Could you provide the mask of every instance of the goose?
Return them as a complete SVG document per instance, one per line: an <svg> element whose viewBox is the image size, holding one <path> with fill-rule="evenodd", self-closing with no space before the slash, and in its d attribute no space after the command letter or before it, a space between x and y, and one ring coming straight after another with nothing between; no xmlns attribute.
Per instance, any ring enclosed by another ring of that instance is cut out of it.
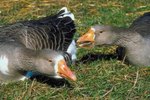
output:
<svg viewBox="0 0 150 100"><path fill-rule="evenodd" d="M25 21L19 22L4 26L0 28L0 35L5 35L15 39L25 45L26 47L27 48L35 50L39 50L47 48L58 51L63 51L61 52L67 62L67 63L71 63L75 61L77 57L76 56L76 51L77 53L76 47L75 40L73 40L74 35L76 31L74 20L75 19L73 13L69 12L66 7L64 7L60 9L58 13L54 15L50 15L50 16L35 20ZM30 71L27 76L29 75L29 77L33 75L32 74Z"/></svg>
<svg viewBox="0 0 150 100"><path fill-rule="evenodd" d="M75 75L70 69L67 65L65 60L63 56L59 52L49 49L35 50L27 48L25 45L18 41L10 37L2 36L1 34L0 39L0 82L3 83L21 80L25 78L24 73L26 71L30 71L37 72L50 76L57 78L66 78L74 81L76 80L76 76Z"/></svg>
<svg viewBox="0 0 150 100"><path fill-rule="evenodd" d="M66 7L64 7L60 9L58 13L54 15L50 15L50 16L35 20L24 21L15 23L8 25L0 27L0 34L1 34L16 38L17 39L21 42L27 46L25 47L36 50L47 48L51 48L49 49L56 50L65 51L71 55L72 60L75 60L76 58L76 50L75 40L73 40L76 30L74 22L74 14L69 11L68 11ZM69 53L74 53L72 54Z"/></svg>
<svg viewBox="0 0 150 100"><path fill-rule="evenodd" d="M130 27L127 28L115 27L107 25L95 25L91 27L89 31L78 39L77 42L80 47L90 47L106 45L117 45L124 48L126 57L129 64L137 66L150 66L150 12L146 12L148 13L145 13L141 16L135 20L133 22Z"/></svg>

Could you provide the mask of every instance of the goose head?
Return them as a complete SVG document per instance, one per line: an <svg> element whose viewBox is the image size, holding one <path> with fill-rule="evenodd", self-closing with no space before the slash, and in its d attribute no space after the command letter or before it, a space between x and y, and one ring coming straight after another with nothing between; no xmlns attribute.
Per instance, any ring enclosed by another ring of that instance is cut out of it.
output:
<svg viewBox="0 0 150 100"><path fill-rule="evenodd" d="M96 45L106 45L113 44L117 38L116 35L117 34L114 34L112 30L113 28L111 26L95 25L96 26L92 26L87 33L86 33L77 40L77 43L79 47L89 47L87 48L91 47L90 48L95 46Z"/></svg>
<svg viewBox="0 0 150 100"><path fill-rule="evenodd" d="M51 50L47 49L43 49L45 50L40 50L37 54L35 61L34 59L35 63L35 66L37 71L41 73L46 74L49 76L51 76L57 78L66 78L71 80L76 81L76 77L75 75L70 69L67 65L64 58L61 54L61 53Z"/></svg>

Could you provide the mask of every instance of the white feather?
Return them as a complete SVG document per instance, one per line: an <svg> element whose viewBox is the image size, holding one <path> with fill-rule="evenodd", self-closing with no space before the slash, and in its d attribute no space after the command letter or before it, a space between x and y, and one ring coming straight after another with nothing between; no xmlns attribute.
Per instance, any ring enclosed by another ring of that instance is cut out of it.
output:
<svg viewBox="0 0 150 100"><path fill-rule="evenodd" d="M67 8L68 7L64 7L60 9L61 10L59 11L64 10L64 13L62 14L67 13L69 12Z"/></svg>
<svg viewBox="0 0 150 100"><path fill-rule="evenodd" d="M68 53L71 54L71 58L73 61L77 59L76 55L77 51L75 40L72 40L72 41L67 50Z"/></svg>
<svg viewBox="0 0 150 100"><path fill-rule="evenodd" d="M59 11L64 10L64 13L60 14L62 15L57 18L60 18L69 17L73 20L75 20L75 18L73 14L74 13L72 13L66 9L68 8L66 7L64 7L60 9L61 10Z"/></svg>
<svg viewBox="0 0 150 100"><path fill-rule="evenodd" d="M54 68L56 75L57 76L53 76L51 77L57 78L61 78L63 77L59 76L57 72L58 72L58 62L63 59L64 59L63 56L59 55L61 56L59 56L55 58L56 60L56 62Z"/></svg>
<svg viewBox="0 0 150 100"><path fill-rule="evenodd" d="M8 59L5 55L1 55L3 56L0 56L0 71L4 74L8 75L9 70L8 67Z"/></svg>
<svg viewBox="0 0 150 100"><path fill-rule="evenodd" d="M20 78L21 81L23 81L27 79L28 79L28 78L24 76L25 77Z"/></svg>
<svg viewBox="0 0 150 100"><path fill-rule="evenodd" d="M95 32L96 31L92 26L91 29L92 30Z"/></svg>

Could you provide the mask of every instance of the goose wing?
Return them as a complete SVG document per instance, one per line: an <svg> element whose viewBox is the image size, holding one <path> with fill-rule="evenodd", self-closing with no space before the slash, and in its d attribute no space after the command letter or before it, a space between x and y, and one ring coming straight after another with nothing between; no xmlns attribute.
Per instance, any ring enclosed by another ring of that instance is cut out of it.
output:
<svg viewBox="0 0 150 100"><path fill-rule="evenodd" d="M1 35L5 35L9 37L12 37L23 43L27 48L34 49L38 49L49 48L55 50L67 51L67 50L73 39L74 35L76 31L74 21L74 15L70 12L68 11L66 7L64 7L57 13L59 14L54 15L39 19L40 20L35 20L20 22L16 23L1 27L0 29L0 33Z"/></svg>
<svg viewBox="0 0 150 100"><path fill-rule="evenodd" d="M144 37L147 38L145 37L150 37L150 12L146 12L148 13L142 14L144 15L140 17L133 21L132 25L130 26L130 30L131 29L139 33Z"/></svg>
<svg viewBox="0 0 150 100"><path fill-rule="evenodd" d="M67 51L67 50L73 39L74 35L76 31L75 25L74 22L74 15L70 12L68 11L66 7L63 7L58 13L58 14L51 16L46 17L38 20L34 20L23 22L21 23L25 26L27 26L27 28L26 28L29 34L31 35L31 34L35 36L37 40L35 40L33 41L40 42L37 47L38 48L50 48L56 50L58 50Z"/></svg>
<svg viewBox="0 0 150 100"><path fill-rule="evenodd" d="M76 31L74 21L74 15L70 12L68 11L66 7L64 7L55 15L50 16L36 20L26 21L15 23L5 26L1 27L0 30L0 35L6 35L6 36L16 40L25 45L26 48L37 50L47 48L55 50L64 51L66 51L69 53L73 52L75 54L71 54L71 59L66 52L65 53L63 53L69 57L67 57L65 58L69 60L72 59L76 59L76 48L70 49L70 44L72 48L73 38ZM74 47L76 46L74 45L73 45ZM74 55L75 57L73 57Z"/></svg>

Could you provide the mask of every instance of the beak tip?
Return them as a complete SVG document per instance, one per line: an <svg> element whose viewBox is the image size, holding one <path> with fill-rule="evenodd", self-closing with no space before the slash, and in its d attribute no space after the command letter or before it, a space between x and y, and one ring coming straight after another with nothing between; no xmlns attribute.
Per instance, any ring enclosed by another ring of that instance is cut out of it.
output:
<svg viewBox="0 0 150 100"><path fill-rule="evenodd" d="M75 75L73 75L72 78L73 81L76 81L77 79Z"/></svg>
<svg viewBox="0 0 150 100"><path fill-rule="evenodd" d="M80 43L81 41L81 37L79 37L79 39L75 42Z"/></svg>
<svg viewBox="0 0 150 100"><path fill-rule="evenodd" d="M63 77L64 78L71 79L69 80L76 81L77 80L76 75L75 76L74 72L72 72L68 66L66 64L64 60L61 60L58 64L58 72L59 76Z"/></svg>

